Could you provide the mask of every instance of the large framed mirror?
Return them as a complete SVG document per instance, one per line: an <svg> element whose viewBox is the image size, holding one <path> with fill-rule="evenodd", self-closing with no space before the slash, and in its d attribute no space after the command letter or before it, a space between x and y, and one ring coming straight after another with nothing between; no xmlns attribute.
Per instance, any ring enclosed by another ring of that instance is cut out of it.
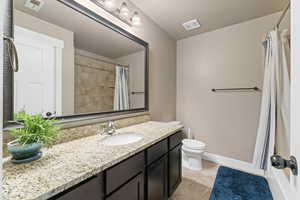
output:
<svg viewBox="0 0 300 200"><path fill-rule="evenodd" d="M4 93L6 106L4 115L7 122L13 119L13 113L24 112L31 114L41 114L45 117L52 117L69 120L93 116L98 117L108 115L118 115L125 113L148 111L148 43L140 39L121 28L115 25L73 0L43 0L43 6L38 10L31 9L26 5L28 0L14 0L13 5L13 15L14 19L12 24L14 41L18 56L19 64L18 72L9 71L6 77L8 91Z"/></svg>

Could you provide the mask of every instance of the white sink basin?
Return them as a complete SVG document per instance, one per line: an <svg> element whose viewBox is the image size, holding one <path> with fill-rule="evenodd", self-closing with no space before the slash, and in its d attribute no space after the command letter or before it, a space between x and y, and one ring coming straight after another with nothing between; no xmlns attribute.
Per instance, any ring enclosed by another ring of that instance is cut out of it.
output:
<svg viewBox="0 0 300 200"><path fill-rule="evenodd" d="M101 142L106 145L112 145L110 146L119 145L124 145L137 142L144 138L143 137L143 136L139 134L135 133L122 133L104 138Z"/></svg>

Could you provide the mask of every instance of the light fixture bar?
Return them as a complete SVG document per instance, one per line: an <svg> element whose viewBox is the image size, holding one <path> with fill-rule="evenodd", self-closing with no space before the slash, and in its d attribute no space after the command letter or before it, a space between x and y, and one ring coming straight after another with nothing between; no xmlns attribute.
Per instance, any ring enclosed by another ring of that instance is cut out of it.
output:
<svg viewBox="0 0 300 200"><path fill-rule="evenodd" d="M133 25L130 20L131 19L122 18L120 15L120 10L119 8L114 10L108 10L104 5L105 0L89 0L92 2L99 7L100 7L107 12L113 16L117 18L129 26L133 26Z"/></svg>

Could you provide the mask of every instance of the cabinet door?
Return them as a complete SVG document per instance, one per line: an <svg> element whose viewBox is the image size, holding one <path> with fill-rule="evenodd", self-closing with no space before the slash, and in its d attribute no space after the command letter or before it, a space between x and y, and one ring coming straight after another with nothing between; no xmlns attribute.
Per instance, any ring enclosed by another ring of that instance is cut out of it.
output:
<svg viewBox="0 0 300 200"><path fill-rule="evenodd" d="M149 166L148 165L147 172L147 200L167 200L168 198L167 192L168 188L168 183L167 185L168 177L168 169L167 156L163 156L160 160L156 161Z"/></svg>
<svg viewBox="0 0 300 200"><path fill-rule="evenodd" d="M90 200L103 200L104 198L103 176L99 175L100 176L93 177L68 190L52 198L49 199L51 200L81 200L85 199Z"/></svg>
<svg viewBox="0 0 300 200"><path fill-rule="evenodd" d="M124 185L120 188L114 192L109 196L106 198L104 199L109 200L144 200L144 175L142 172L141 174L137 176Z"/></svg>
<svg viewBox="0 0 300 200"><path fill-rule="evenodd" d="M139 174L140 173L144 170L145 160L145 153L141 152L114 166L107 170L106 171L105 181L106 185L106 195L108 195L132 178Z"/></svg>
<svg viewBox="0 0 300 200"><path fill-rule="evenodd" d="M173 149L169 152L169 197L172 195L177 188L180 183L181 183L182 177L182 163L181 156L182 158L181 149L181 145L179 145Z"/></svg>

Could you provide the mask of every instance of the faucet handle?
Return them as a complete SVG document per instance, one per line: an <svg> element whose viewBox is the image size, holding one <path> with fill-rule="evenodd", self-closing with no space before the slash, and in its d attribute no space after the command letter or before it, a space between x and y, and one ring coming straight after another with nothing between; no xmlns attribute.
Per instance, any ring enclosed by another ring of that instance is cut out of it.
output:
<svg viewBox="0 0 300 200"><path fill-rule="evenodd" d="M107 133L110 135L114 134L116 132L116 128L113 121L109 121L108 124L107 129Z"/></svg>
<svg viewBox="0 0 300 200"><path fill-rule="evenodd" d="M113 121L109 121L108 123L108 127L110 127L114 126L114 122Z"/></svg>
<svg viewBox="0 0 300 200"><path fill-rule="evenodd" d="M116 129L114 121L109 121L108 123L108 127L115 130Z"/></svg>

